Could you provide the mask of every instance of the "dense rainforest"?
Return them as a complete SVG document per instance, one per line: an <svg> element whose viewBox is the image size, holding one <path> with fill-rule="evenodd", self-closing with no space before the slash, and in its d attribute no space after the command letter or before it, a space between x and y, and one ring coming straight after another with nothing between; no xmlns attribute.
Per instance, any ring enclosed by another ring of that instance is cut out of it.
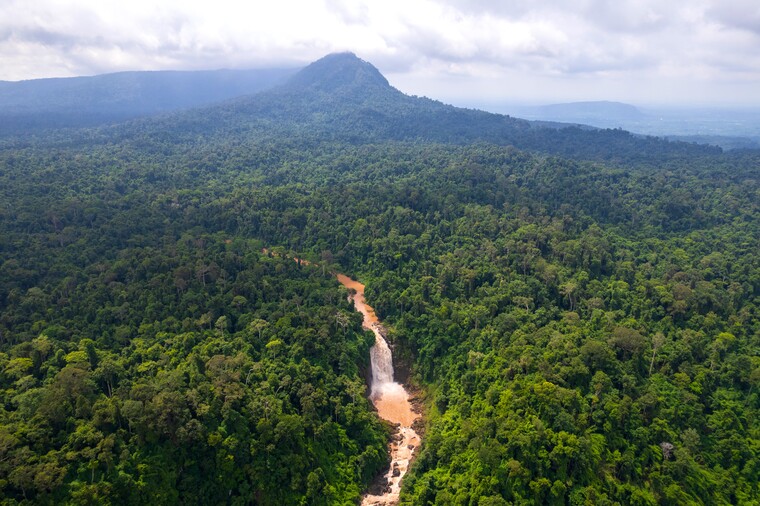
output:
<svg viewBox="0 0 760 506"><path fill-rule="evenodd" d="M409 364L424 401L426 428L420 455L404 481L401 504L758 504L760 497L760 155L638 137L621 131L545 128L511 118L452 108L397 92L367 63L342 54L313 64L282 87L212 108L91 130L62 131L47 137L6 139L0 148L0 492L3 504L356 504L373 477L385 466L389 429L379 422L366 398L365 377L372 338L329 271L346 271L367 284L366 298L388 324L396 355ZM288 259L286 253L315 262L309 265Z"/></svg>

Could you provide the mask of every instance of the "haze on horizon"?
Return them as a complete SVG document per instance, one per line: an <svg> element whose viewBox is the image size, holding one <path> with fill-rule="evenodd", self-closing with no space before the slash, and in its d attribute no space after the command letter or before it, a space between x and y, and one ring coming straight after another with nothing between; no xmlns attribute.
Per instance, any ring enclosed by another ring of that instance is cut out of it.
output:
<svg viewBox="0 0 760 506"><path fill-rule="evenodd" d="M399 90L464 105L506 102L519 103L608 100L640 104L760 107L760 4L752 0L719 1L582 0L571 5L559 0L496 2L485 0L327 0L245 4L231 0L213 2L136 0L126 3L109 0L7 0L0 5L0 80L14 80L101 74L126 70L180 70L233 68L300 67L330 52L350 51L377 66Z"/></svg>

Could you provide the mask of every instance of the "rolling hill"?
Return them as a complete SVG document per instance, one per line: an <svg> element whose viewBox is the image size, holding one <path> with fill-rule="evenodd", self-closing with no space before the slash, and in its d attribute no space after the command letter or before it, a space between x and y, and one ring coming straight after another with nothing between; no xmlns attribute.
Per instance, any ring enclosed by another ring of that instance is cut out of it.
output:
<svg viewBox="0 0 760 506"><path fill-rule="evenodd" d="M0 95L0 115L6 115L3 130L6 134L37 131L42 127L72 127L112 123L129 118L136 119L125 124L117 124L102 131L100 138L141 139L172 145L195 143L200 138L225 142L231 139L293 136L336 139L342 142L361 143L390 141L435 142L454 144L489 142L563 157L614 162L653 163L674 157L718 154L717 148L636 135L619 129L599 129L553 122L532 121L471 109L458 108L424 97L409 96L392 87L375 67L349 52L329 55L296 72L279 70L245 71L126 73L74 79L33 81L25 83L2 83L8 91ZM94 134L89 131L82 136L92 139Z"/></svg>
<svg viewBox="0 0 760 506"><path fill-rule="evenodd" d="M102 132L105 137L142 138L172 145L196 142L200 138L213 142L244 138L253 139L294 136L316 139L330 139L357 144L388 141L431 142L460 145L476 142L486 142L512 146L531 151L579 159L619 162L652 163L675 157L719 154L721 150L717 148L635 135L619 129L592 129L558 123L535 122L477 110L459 108L424 97L409 96L392 87L376 68L351 53L331 54L304 68L284 83L261 92L201 108L138 121Z"/></svg>
<svg viewBox="0 0 760 506"><path fill-rule="evenodd" d="M259 70L176 71L124 72L87 77L41 79L15 82L0 81L0 134L16 134L20 132L32 132L47 128L76 127L91 126L169 111L201 106L246 94L251 94L283 82L298 69L263 69Z"/></svg>

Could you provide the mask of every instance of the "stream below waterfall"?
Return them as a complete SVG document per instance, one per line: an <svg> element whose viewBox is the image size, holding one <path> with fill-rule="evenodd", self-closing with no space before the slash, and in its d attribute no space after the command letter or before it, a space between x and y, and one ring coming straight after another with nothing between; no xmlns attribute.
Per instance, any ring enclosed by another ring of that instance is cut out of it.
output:
<svg viewBox="0 0 760 506"><path fill-rule="evenodd" d="M366 494L362 500L362 506L387 505L394 505L398 503L401 481L407 471L413 454L420 443L420 437L411 426L419 416L412 408L407 390L402 385L394 381L394 372L391 351L381 331L381 325L372 307L366 304L364 296L364 285L342 274L337 274L338 281L349 290L356 309L363 314L363 327L373 331L375 338L375 345L370 349L372 376L370 388L370 398L377 410L380 417L397 425L397 431L390 444L391 464L385 475L387 485L381 495Z"/></svg>
<svg viewBox="0 0 760 506"><path fill-rule="evenodd" d="M382 327L372 307L366 304L364 293L365 285L343 274L336 273L337 280L349 290L349 297L353 302L356 310L363 315L363 327L372 331L375 336L375 344L370 350L371 372L370 398L380 417L396 425L397 429L390 444L391 464L384 476L386 484L379 495L367 494L362 497L361 506L390 506L398 504L402 478L407 472L415 450L420 446L421 438L413 428L413 424L421 416L412 407L407 390L399 383L394 381L394 371L391 351L381 331ZM308 265L315 265L308 261L293 257L295 261ZM263 247L262 252L266 254L272 254L269 249Z"/></svg>

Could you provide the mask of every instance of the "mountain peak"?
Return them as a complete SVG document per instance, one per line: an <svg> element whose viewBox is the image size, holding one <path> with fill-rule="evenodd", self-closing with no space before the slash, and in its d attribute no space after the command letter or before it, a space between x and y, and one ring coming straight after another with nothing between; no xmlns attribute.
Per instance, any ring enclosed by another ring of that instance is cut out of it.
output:
<svg viewBox="0 0 760 506"><path fill-rule="evenodd" d="M288 85L292 87L305 88L320 91L333 91L343 88L390 88L389 83L376 67L368 62L361 59L351 52L330 54L308 65L289 80Z"/></svg>

